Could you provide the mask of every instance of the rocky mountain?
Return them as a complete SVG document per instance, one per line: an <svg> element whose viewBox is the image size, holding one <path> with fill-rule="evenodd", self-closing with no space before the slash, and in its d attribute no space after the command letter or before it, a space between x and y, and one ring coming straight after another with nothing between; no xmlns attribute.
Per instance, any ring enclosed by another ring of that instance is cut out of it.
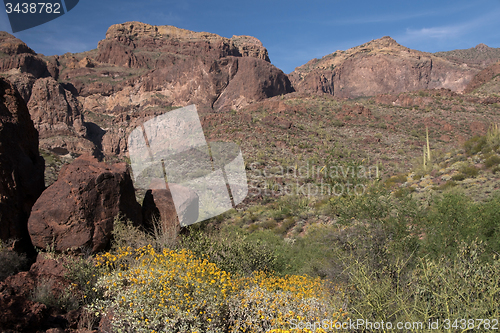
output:
<svg viewBox="0 0 500 333"><path fill-rule="evenodd" d="M468 83L480 69L471 68L465 64L458 64L432 54L410 49L399 44L393 39L389 37L384 37L344 51L337 51L320 59L314 59L299 67L288 75L297 91L312 93L325 93L344 98L355 98L365 96L372 96L384 93L396 93L426 89L435 89L444 88L459 92L463 91Z"/></svg>
<svg viewBox="0 0 500 333"><path fill-rule="evenodd" d="M127 138L130 131L155 116L179 106L195 104L203 118L209 119L212 113L223 113L233 110L240 110L271 97L287 94L296 90L303 93L324 93L343 98L353 98L437 88L445 88L459 92L476 88L497 75L494 66L479 73L479 65L472 66L463 55L461 62L446 55L437 55L409 49L400 45L388 36L345 51L338 51L319 59L314 59L287 75L271 64L267 50L258 39L248 36L235 36L228 38L205 32L195 32L170 26L155 26L137 22L129 22L111 26L106 33L106 38L99 42L96 49L81 53L47 57L37 54L20 40L6 33L0 33L0 73L10 81L27 104L31 117L40 136L40 146L46 153L73 158L84 153L109 159L126 157ZM477 59L489 59L495 55L494 49L479 45L463 54L475 54ZM279 119L280 126L291 127L289 120Z"/></svg>
<svg viewBox="0 0 500 333"><path fill-rule="evenodd" d="M474 47L467 49L459 49L450 51L442 52L437 52L433 54L454 62L461 63L466 63L468 66L483 69L488 66L493 64L500 60L500 48L492 48L486 45L481 43Z"/></svg>
<svg viewBox="0 0 500 333"><path fill-rule="evenodd" d="M248 36L236 36L226 38L210 33L189 31L170 26L154 26L137 22L130 22L110 26L105 39L99 42L97 49L79 54L46 57L38 55L21 41L6 33L0 34L0 70L14 85L28 104L32 119L40 133L41 147L61 155L89 153L99 157L125 154L128 133L142 122L175 106L196 104L201 112L223 112L241 108L254 102L293 91L290 81L285 74L270 63L267 51L258 39Z"/></svg>

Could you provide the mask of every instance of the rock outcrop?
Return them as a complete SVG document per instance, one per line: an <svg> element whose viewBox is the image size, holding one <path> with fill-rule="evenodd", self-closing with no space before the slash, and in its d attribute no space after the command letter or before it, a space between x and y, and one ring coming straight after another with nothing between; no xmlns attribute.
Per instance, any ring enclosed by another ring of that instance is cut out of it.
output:
<svg viewBox="0 0 500 333"><path fill-rule="evenodd" d="M155 223L160 226L164 232L168 232L176 235L180 230L180 220L190 224L197 220L198 216L199 199L196 193L185 187L175 184L168 184L168 188L164 189L153 189L147 191L143 202L142 209L144 222L151 228ZM171 191L175 191L181 201L179 205L179 211L177 211L172 197Z"/></svg>
<svg viewBox="0 0 500 333"><path fill-rule="evenodd" d="M33 207L28 223L28 228L33 244L40 249L52 245L56 251L63 251L69 249L81 249L86 248L94 252L105 249L109 244L113 227L114 218L120 214L129 219L137 225L142 224L141 206L136 202L133 184L125 163L110 165L100 162L89 156L81 156L72 163L63 167L56 182L44 191Z"/></svg>
<svg viewBox="0 0 500 333"><path fill-rule="evenodd" d="M50 74L47 63L22 41L11 35L6 32L0 31L0 72L6 72L12 69L18 69L23 73L29 73L35 76L36 78L49 76Z"/></svg>
<svg viewBox="0 0 500 333"><path fill-rule="evenodd" d="M28 252L32 248L27 228L27 222L32 207L44 189L44 159L39 155L38 146L38 134L30 117L26 104L19 94L8 81L0 78L0 239L5 240L14 238L21 242L21 249Z"/></svg>
<svg viewBox="0 0 500 333"><path fill-rule="evenodd" d="M384 37L345 51L339 51L319 59L313 59L306 64L297 68L289 76L296 90L301 92L318 93L326 93L343 98L352 98L426 89L444 88L459 92L463 91L468 83L478 71L478 69L470 68L424 52L412 50L400 45L390 37Z"/></svg>
<svg viewBox="0 0 500 333"><path fill-rule="evenodd" d="M61 313L49 305L43 304L36 301L38 295L46 298L61 299L67 296L68 290L72 290L72 295L75 300L83 296L80 291L72 287L72 283L66 278L68 271L65 265L71 264L65 258L54 259L45 254L39 253L35 262L28 271L24 271L8 277L0 285L0 320L0 332L38 332L54 327L55 332L64 332L60 327L66 327L77 326L78 322L73 319L79 310L72 310L65 314ZM41 294L40 290L45 290L45 294Z"/></svg>
<svg viewBox="0 0 500 333"><path fill-rule="evenodd" d="M465 90L466 93L469 93L480 87L484 84L488 82L493 79L494 76L500 75L500 62L497 63L490 66L489 66L480 72L470 81Z"/></svg>
<svg viewBox="0 0 500 333"><path fill-rule="evenodd" d="M86 136L86 129L80 110L79 102L70 92L66 90L57 82L51 77L47 78L39 79L33 85L28 105L31 117L38 131L41 138L45 138L58 135L71 136Z"/></svg>
<svg viewBox="0 0 500 333"><path fill-rule="evenodd" d="M450 51L440 52L434 53L434 55L447 59L447 60L461 64L467 64L467 66L476 68L483 69L499 61L500 61L500 48L492 48L482 43L480 43L474 47L467 49L459 49Z"/></svg>
<svg viewBox="0 0 500 333"><path fill-rule="evenodd" d="M228 56L249 56L269 61L268 53L260 41L253 37L247 36L234 36L230 39L215 34L204 32L195 32L170 26L155 26L138 22L129 22L111 26L106 33L106 39L99 42L98 49L97 62L108 63L124 67L139 68L143 67L150 68L156 68L165 67L177 61L181 61L185 57L197 57L216 59Z"/></svg>

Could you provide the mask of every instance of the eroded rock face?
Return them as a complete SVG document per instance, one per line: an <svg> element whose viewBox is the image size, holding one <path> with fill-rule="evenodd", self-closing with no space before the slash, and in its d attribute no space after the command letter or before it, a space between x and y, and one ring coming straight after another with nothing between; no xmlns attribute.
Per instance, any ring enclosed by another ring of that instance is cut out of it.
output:
<svg viewBox="0 0 500 333"><path fill-rule="evenodd" d="M51 77L48 78L38 79L33 85L30 99L28 103L28 108L34 123L39 132L40 138L44 138L57 135L73 135L86 136L86 129L83 123L83 118L80 112L80 107L76 98Z"/></svg>
<svg viewBox="0 0 500 333"><path fill-rule="evenodd" d="M192 57L196 56L216 59L228 56L247 56L269 61L268 53L260 41L253 37L247 36L234 36L230 39L215 34L204 32L196 32L169 26L155 26L138 22L128 22L111 26L106 33L106 39L99 41L97 61L105 63L109 63L124 67L139 68L143 67L156 68L164 67L186 56ZM132 52L138 48L143 52Z"/></svg>
<svg viewBox="0 0 500 333"><path fill-rule="evenodd" d="M484 84L488 82L495 76L500 74L500 62L497 63L492 65L486 68L480 72L470 81L465 90L466 93L469 93L480 87Z"/></svg>
<svg viewBox="0 0 500 333"><path fill-rule="evenodd" d="M292 72L289 77L297 91L316 93L327 93L344 98L352 98L382 94L429 89L444 88L459 92L463 91L468 83L479 70L463 66L428 53L412 50L400 45L390 37L384 37L345 51L339 51L319 59L314 59Z"/></svg>
<svg viewBox="0 0 500 333"><path fill-rule="evenodd" d="M24 73L29 73L38 78L41 77L45 77L50 75L46 62L42 59L30 48L23 42L15 37L6 32L0 31L0 55L2 52L6 56L0 56L0 72L5 72L11 69L18 69Z"/></svg>
<svg viewBox="0 0 500 333"><path fill-rule="evenodd" d="M38 146L38 134L30 117L26 104L19 94L8 81L0 78L0 238L4 240L15 238L21 241L23 250L30 251L31 244L27 228L27 222L33 205L44 189L44 159L39 155Z"/></svg>
<svg viewBox="0 0 500 333"><path fill-rule="evenodd" d="M100 162L89 156L81 156L72 163L63 167L60 172L58 180L45 191L35 204L28 222L28 229L33 243L36 247L45 248L52 243L56 251L63 251L69 249L89 248L93 253L105 249L109 244L115 216L122 214L136 225L142 224L141 207L136 201L133 185L125 163L110 165Z"/></svg>
<svg viewBox="0 0 500 333"><path fill-rule="evenodd" d="M98 155L99 153L95 145L87 137L87 128L81 111L82 107L80 103L74 95L51 77L38 79L34 82L31 89L26 89L30 94L28 105L31 116L40 136L40 148L53 151L60 151L64 150L76 155L87 154Z"/></svg>

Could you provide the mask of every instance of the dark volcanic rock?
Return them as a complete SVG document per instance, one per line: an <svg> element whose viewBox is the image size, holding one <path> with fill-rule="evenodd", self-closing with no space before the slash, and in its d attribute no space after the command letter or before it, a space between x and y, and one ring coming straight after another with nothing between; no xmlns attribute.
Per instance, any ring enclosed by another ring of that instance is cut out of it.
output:
<svg viewBox="0 0 500 333"><path fill-rule="evenodd" d="M33 205L44 189L44 159L39 155L38 146L38 134L34 126L24 100L8 81L0 78L0 238L4 240L15 238L21 240L23 250L28 250L32 247L27 228L27 222Z"/></svg>
<svg viewBox="0 0 500 333"><path fill-rule="evenodd" d="M33 301L33 296L37 296L36 290L41 288L46 294L42 296L46 297L51 294L54 299L60 299L71 289L71 282L66 278L67 270L65 266L69 264L64 258L55 259L41 253L37 256L36 261L31 267L29 271L22 272L8 277L4 281L0 283L0 315L0 329L3 333L6 330L14 330L18 332L37 332L41 329L47 329L54 326L60 326L65 319L61 317L57 318L53 316L55 309L40 303L36 303L36 297ZM73 288L73 292L72 296L76 299L82 297L81 292ZM70 311L67 322L72 323L71 317L75 315L75 311Z"/></svg>
<svg viewBox="0 0 500 333"><path fill-rule="evenodd" d="M95 158L87 156L81 156L72 163L62 168L57 181L46 190L34 205L28 224L29 232L34 246L44 248L48 245L53 244L56 251L86 247L95 252L105 249L109 245L114 219L118 214L122 214L137 225L142 224L141 206L136 202L133 184L125 163L110 165L98 162Z"/></svg>
<svg viewBox="0 0 500 333"><path fill-rule="evenodd" d="M28 300L25 296L17 295L13 289L4 283L0 283L0 311L2 315L0 317L0 330L3 332L36 332L43 324L49 314L47 306L41 303L38 303Z"/></svg>
<svg viewBox="0 0 500 333"><path fill-rule="evenodd" d="M175 184L168 184L168 189L155 189L147 191L143 203L143 220L151 227L155 220L161 222L160 224L164 231L168 231L177 234L180 229L180 221L191 223L197 220L198 216L199 199L196 193L185 187ZM177 213L171 192L175 190L182 202Z"/></svg>

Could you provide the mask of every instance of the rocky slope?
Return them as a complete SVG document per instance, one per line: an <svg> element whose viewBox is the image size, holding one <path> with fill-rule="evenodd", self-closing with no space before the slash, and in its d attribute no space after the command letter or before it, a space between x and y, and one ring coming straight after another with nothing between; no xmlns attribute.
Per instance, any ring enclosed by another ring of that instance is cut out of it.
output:
<svg viewBox="0 0 500 333"><path fill-rule="evenodd" d="M293 91L290 81L285 74L270 63L267 51L256 38L248 36L236 36L226 38L210 33L189 31L170 26L154 26L137 22L130 22L110 26L105 39L99 42L97 49L79 54L45 57L38 55L21 41L6 33L0 34L0 71L13 82L28 104L33 121L41 136L41 147L61 155L89 153L99 157L123 155L126 151L126 138L132 129L154 116L170 110L172 106L196 104L201 112L224 112L244 107L254 102ZM25 59L32 59L32 65Z"/></svg>
<svg viewBox="0 0 500 333"><path fill-rule="evenodd" d="M463 64L458 64L432 54L409 49L400 45L390 37L384 37L344 51L338 51L319 59L314 59L299 67L289 75L294 87L298 91L314 93L325 93L344 98L355 98L365 96L371 96L383 93L397 93L424 89L445 88L460 92L464 90L467 84L479 70Z"/></svg>
<svg viewBox="0 0 500 333"><path fill-rule="evenodd" d="M496 63L487 67L481 71L470 81L465 90L465 92L470 93L483 86L489 84L494 90L489 92L500 94L499 86L498 81L500 74L500 61Z"/></svg>
<svg viewBox="0 0 500 333"><path fill-rule="evenodd" d="M477 68L482 69L497 62L500 58L500 48L492 48L486 45L481 43L472 48L466 49L459 49L450 51L442 52L437 52L433 54L454 62L461 63L466 63L468 66Z"/></svg>

